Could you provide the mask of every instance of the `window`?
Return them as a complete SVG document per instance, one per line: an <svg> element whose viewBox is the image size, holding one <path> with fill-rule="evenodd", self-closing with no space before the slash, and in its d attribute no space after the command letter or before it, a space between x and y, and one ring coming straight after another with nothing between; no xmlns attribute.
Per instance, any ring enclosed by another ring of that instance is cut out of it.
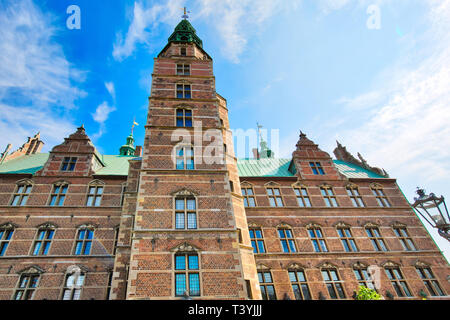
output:
<svg viewBox="0 0 450 320"><path fill-rule="evenodd" d="M276 300L276 293L274 287L272 278L271 273L270 271L262 271L258 272L258 277L260 285L262 297L263 300Z"/></svg>
<svg viewBox="0 0 450 320"><path fill-rule="evenodd" d="M74 171L76 163L77 163L77 157L65 157L63 160L61 167L61 171Z"/></svg>
<svg viewBox="0 0 450 320"><path fill-rule="evenodd" d="M178 84L177 87L177 98L180 99L191 99L191 85Z"/></svg>
<svg viewBox="0 0 450 320"><path fill-rule="evenodd" d="M38 286L40 276L37 274L23 274L20 278L18 286L14 295L14 300L32 300L35 291Z"/></svg>
<svg viewBox="0 0 450 320"><path fill-rule="evenodd" d="M306 188L294 188L294 191L297 198L298 204L301 207L312 207L311 202Z"/></svg>
<svg viewBox="0 0 450 320"><path fill-rule="evenodd" d="M193 117L192 114L192 110L182 109L177 109L176 112L176 126L179 127L192 127L193 121L192 122Z"/></svg>
<svg viewBox="0 0 450 320"><path fill-rule="evenodd" d="M413 251L417 250L413 242L406 229L407 228L395 227L393 230L398 238L404 249L404 250L409 251Z"/></svg>
<svg viewBox="0 0 450 320"><path fill-rule="evenodd" d="M254 253L265 253L265 248L264 241L263 237L262 230L258 228L252 228L248 230L250 231L249 232L252 246L254 250Z"/></svg>
<svg viewBox="0 0 450 320"><path fill-rule="evenodd" d="M349 196L351 200L354 207L365 207L365 205L364 203L357 187L347 187L346 189Z"/></svg>
<svg viewBox="0 0 450 320"><path fill-rule="evenodd" d="M297 252L294 238L293 237L292 230L284 228L280 228L282 229L278 229L278 233L281 243L283 251L283 252L288 253L293 252Z"/></svg>
<svg viewBox="0 0 450 320"><path fill-rule="evenodd" d="M38 230L34 244L32 254L34 256L44 256L48 254L51 244L52 240L54 236L55 230L50 228L43 228Z"/></svg>
<svg viewBox="0 0 450 320"><path fill-rule="evenodd" d="M416 267L416 269L419 275L423 281L425 285L431 296L445 296L445 295L434 275L429 267Z"/></svg>
<svg viewBox="0 0 450 320"><path fill-rule="evenodd" d="M180 48L180 55L182 56L186 56L187 55L186 48Z"/></svg>
<svg viewBox="0 0 450 320"><path fill-rule="evenodd" d="M184 146L186 147L177 147L176 152L176 169L179 170L193 170L195 169L194 160L194 151L193 147L187 146L189 147Z"/></svg>
<svg viewBox="0 0 450 320"><path fill-rule="evenodd" d="M351 232L350 228L338 228L337 231L341 239L341 242L346 252L357 252L358 250L354 239Z"/></svg>
<svg viewBox="0 0 450 320"><path fill-rule="evenodd" d="M315 252L328 252L327 246L321 230L319 227L308 228L308 232L312 242Z"/></svg>
<svg viewBox="0 0 450 320"><path fill-rule="evenodd" d="M85 273L75 272L74 273L66 275L64 287L63 292L62 300L80 300L82 288L84 284L85 278Z"/></svg>
<svg viewBox="0 0 450 320"><path fill-rule="evenodd" d="M32 185L28 184L19 184L16 189L16 191L13 196L11 203L11 206L25 206L32 188Z"/></svg>
<svg viewBox="0 0 450 320"><path fill-rule="evenodd" d="M340 281L338 274L336 269L322 269L321 273L324 280L329 293L331 299L344 299L346 298L342 284L342 281Z"/></svg>
<svg viewBox="0 0 450 320"><path fill-rule="evenodd" d="M275 207L283 207L283 203L281 194L280 193L280 189L278 188L270 188L270 187L266 189L267 191L268 196L270 204L270 206Z"/></svg>
<svg viewBox="0 0 450 320"><path fill-rule="evenodd" d="M376 251L388 251L388 250L383 239L382 238L378 228L376 227L367 227L366 230L366 232L373 245L373 246Z"/></svg>
<svg viewBox="0 0 450 320"><path fill-rule="evenodd" d="M182 254L178 255L175 255L175 296L183 296L185 292L189 294L189 296L200 296L200 288L199 265L199 259L197 254Z"/></svg>
<svg viewBox="0 0 450 320"><path fill-rule="evenodd" d="M75 255L90 255L91 251L93 238L94 234L94 231L88 228L83 228L79 230L78 231L75 249Z"/></svg>
<svg viewBox="0 0 450 320"><path fill-rule="evenodd" d="M386 273L390 281L396 292L399 297L404 297L406 296L411 297L412 295L404 278L399 268L397 267L388 267L390 268L385 268Z"/></svg>
<svg viewBox="0 0 450 320"><path fill-rule="evenodd" d="M305 272L302 270L292 270L287 273L289 273L289 277L292 287L294 294L296 300L310 300L312 299L305 275Z"/></svg>
<svg viewBox="0 0 450 320"><path fill-rule="evenodd" d="M87 200L87 206L93 206L97 207L101 205L101 203L104 187L102 186L89 186Z"/></svg>
<svg viewBox="0 0 450 320"><path fill-rule="evenodd" d="M11 240L14 232L14 229L11 227L0 227L0 257L4 256Z"/></svg>
<svg viewBox="0 0 450 320"><path fill-rule="evenodd" d="M321 187L320 189L324 200L327 207L338 207L338 205L335 194L334 193L332 187Z"/></svg>
<svg viewBox="0 0 450 320"><path fill-rule="evenodd" d="M374 195L376 198L377 202L380 207L391 207L391 205L386 196L382 188L372 188L372 191Z"/></svg>
<svg viewBox="0 0 450 320"><path fill-rule="evenodd" d="M322 167L320 162L310 162L310 166L314 175L325 175L325 173Z"/></svg>
<svg viewBox="0 0 450 320"><path fill-rule="evenodd" d="M175 200L175 229L197 229L197 219L196 206L196 202L195 198L187 197L177 197Z"/></svg>
<svg viewBox="0 0 450 320"><path fill-rule="evenodd" d="M50 199L49 206L63 206L66 195L68 189L68 185L55 185L54 184L53 189Z"/></svg>
<svg viewBox="0 0 450 320"><path fill-rule="evenodd" d="M368 272L367 268L354 268L353 270L356 278L360 286L363 286L372 289L376 290L374 282Z"/></svg>
<svg viewBox="0 0 450 320"><path fill-rule="evenodd" d="M177 75L190 75L190 65L188 64L177 64Z"/></svg>
<svg viewBox="0 0 450 320"><path fill-rule="evenodd" d="M254 207L256 206L256 202L253 189L254 188L250 187L243 186L241 189L242 197L243 195L244 205L246 207Z"/></svg>

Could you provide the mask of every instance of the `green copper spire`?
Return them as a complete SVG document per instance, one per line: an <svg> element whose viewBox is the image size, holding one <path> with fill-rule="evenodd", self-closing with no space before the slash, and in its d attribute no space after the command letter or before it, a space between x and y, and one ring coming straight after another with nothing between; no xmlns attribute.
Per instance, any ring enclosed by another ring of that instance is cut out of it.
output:
<svg viewBox="0 0 450 320"><path fill-rule="evenodd" d="M194 28L187 19L183 19L176 27L175 30L169 38L168 41L171 42L175 42L190 43L194 42L196 44L201 48L203 48L203 44L201 39L196 35L196 31Z"/></svg>
<svg viewBox="0 0 450 320"><path fill-rule="evenodd" d="M127 156L133 156L135 155L135 151L133 134L132 133L127 137L126 142L126 144L121 147L120 150L120 155Z"/></svg>
<svg viewBox="0 0 450 320"><path fill-rule="evenodd" d="M257 123L258 130L258 134L260 141L260 153L259 151L260 158L273 158L274 156L274 154L272 150L268 148L267 142L265 141L264 140L261 134L260 129L262 129L264 127L258 124L260 123Z"/></svg>

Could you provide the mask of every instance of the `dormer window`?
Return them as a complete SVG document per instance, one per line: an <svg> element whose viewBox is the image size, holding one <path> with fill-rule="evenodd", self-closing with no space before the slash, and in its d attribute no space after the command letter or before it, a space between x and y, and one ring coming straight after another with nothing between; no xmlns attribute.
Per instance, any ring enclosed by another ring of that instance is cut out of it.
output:
<svg viewBox="0 0 450 320"><path fill-rule="evenodd" d="M180 48L180 55L182 56L186 56L187 55L187 51L186 48Z"/></svg>
<svg viewBox="0 0 450 320"><path fill-rule="evenodd" d="M325 173L322 166L320 162L310 162L310 166L314 175L325 175Z"/></svg>
<svg viewBox="0 0 450 320"><path fill-rule="evenodd" d="M62 163L61 167L61 171L74 171L77 160L77 157L65 157Z"/></svg>

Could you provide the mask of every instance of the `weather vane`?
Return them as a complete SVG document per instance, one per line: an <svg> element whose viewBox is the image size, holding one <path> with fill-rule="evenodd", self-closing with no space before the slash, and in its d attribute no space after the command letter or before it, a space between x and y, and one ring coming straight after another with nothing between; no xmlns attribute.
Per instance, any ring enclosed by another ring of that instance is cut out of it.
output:
<svg viewBox="0 0 450 320"><path fill-rule="evenodd" d="M192 13L189 11L188 12L186 7L183 8L184 12L184 15L181 17L186 20L187 19L189 18L188 13Z"/></svg>

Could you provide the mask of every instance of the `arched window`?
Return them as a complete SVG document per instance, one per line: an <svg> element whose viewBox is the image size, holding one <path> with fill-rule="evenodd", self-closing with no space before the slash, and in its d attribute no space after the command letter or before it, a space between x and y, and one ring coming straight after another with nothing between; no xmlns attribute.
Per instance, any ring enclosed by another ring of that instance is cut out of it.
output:
<svg viewBox="0 0 450 320"><path fill-rule="evenodd" d="M65 278L63 292L62 296L62 300L80 300L81 295L83 286L85 281L86 273L82 271L79 267L73 267L68 269Z"/></svg>
<svg viewBox="0 0 450 320"><path fill-rule="evenodd" d="M50 197L49 206L63 206L64 202L68 189L68 184L64 182L60 182L53 185L52 192Z"/></svg>
<svg viewBox="0 0 450 320"><path fill-rule="evenodd" d="M0 227L0 257L4 256L12 238L14 231L14 227L13 225L8 223L1 226Z"/></svg>
<svg viewBox="0 0 450 320"><path fill-rule="evenodd" d="M346 298L343 286L338 273L337 268L333 266L328 264L324 264L321 269L322 276L329 293L331 299L344 299Z"/></svg>
<svg viewBox="0 0 450 320"><path fill-rule="evenodd" d="M90 183L88 187L88 191L87 198L86 206L91 207L97 207L101 206L101 203L105 184L102 182L98 180L95 181Z"/></svg>
<svg viewBox="0 0 450 320"><path fill-rule="evenodd" d="M293 253L297 252L296 246L292 230L290 228L286 227L279 227L278 229L278 233L280 240L283 252L286 253Z"/></svg>
<svg viewBox="0 0 450 320"><path fill-rule="evenodd" d="M175 196L175 229L197 229L197 209L196 200L194 195L185 194L183 195L179 195Z"/></svg>
<svg viewBox="0 0 450 320"><path fill-rule="evenodd" d="M75 246L74 254L77 255L90 255L91 253L92 248L92 244L94 237L94 228L91 226L83 226L78 229Z"/></svg>
<svg viewBox="0 0 450 320"><path fill-rule="evenodd" d="M32 189L32 185L31 182L27 181L22 181L24 182L19 182L16 187L15 193L13 195L11 202L11 206L25 206L26 204Z"/></svg>
<svg viewBox="0 0 450 320"><path fill-rule="evenodd" d="M304 269L297 266L291 266L288 270L289 277L294 294L296 300L310 300L312 299L307 281L306 274Z"/></svg>
<svg viewBox="0 0 450 320"><path fill-rule="evenodd" d="M50 224L46 224L38 228L38 229L31 254L34 256L47 256L53 239L55 234L56 226Z"/></svg>

